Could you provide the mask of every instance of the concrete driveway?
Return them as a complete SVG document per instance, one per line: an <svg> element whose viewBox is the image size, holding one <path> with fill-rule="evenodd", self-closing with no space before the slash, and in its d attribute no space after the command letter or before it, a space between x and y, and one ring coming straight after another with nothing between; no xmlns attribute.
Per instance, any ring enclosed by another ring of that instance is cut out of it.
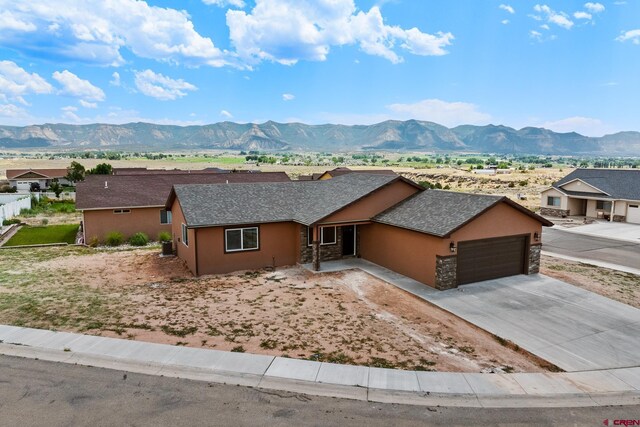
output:
<svg viewBox="0 0 640 427"><path fill-rule="evenodd" d="M521 275L462 286L456 289L423 295L430 302L502 338L507 339L536 355L567 371L576 371L640 366L640 310L542 275Z"/></svg>
<svg viewBox="0 0 640 427"><path fill-rule="evenodd" d="M596 221L594 223L572 227L563 227L557 226L553 228L559 228L569 232L608 239L618 240L631 242L640 243L640 224L621 223L617 222Z"/></svg>

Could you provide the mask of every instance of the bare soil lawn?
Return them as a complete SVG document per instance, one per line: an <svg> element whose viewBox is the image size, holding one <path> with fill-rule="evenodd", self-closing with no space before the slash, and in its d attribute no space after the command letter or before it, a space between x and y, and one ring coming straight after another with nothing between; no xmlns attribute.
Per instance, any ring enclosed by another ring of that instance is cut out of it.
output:
<svg viewBox="0 0 640 427"><path fill-rule="evenodd" d="M548 256L543 256L541 262L541 273L546 275L566 282L603 296L635 307L640 309L640 276L632 274L595 266L578 262L569 261Z"/></svg>
<svg viewBox="0 0 640 427"><path fill-rule="evenodd" d="M490 335L458 318L358 270L316 275L298 267L279 269L275 272L248 271L231 274L194 278L178 258L159 258L158 249L114 250L94 250L86 248L67 247L63 248L7 249L0 251L0 323L61 330L179 345L286 356L306 359L395 368L471 372L492 371L538 372L546 369L531 356L503 345Z"/></svg>

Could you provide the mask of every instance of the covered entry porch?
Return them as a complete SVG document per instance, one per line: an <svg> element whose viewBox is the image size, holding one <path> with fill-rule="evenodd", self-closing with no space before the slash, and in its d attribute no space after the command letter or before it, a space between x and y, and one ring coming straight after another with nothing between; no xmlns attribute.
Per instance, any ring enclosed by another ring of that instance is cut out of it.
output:
<svg viewBox="0 0 640 427"><path fill-rule="evenodd" d="M359 227L367 223L363 222L352 223L310 226L308 227L302 226L300 234L300 263L309 265L316 271L320 271L322 263L339 260L354 258L360 256L360 232Z"/></svg>

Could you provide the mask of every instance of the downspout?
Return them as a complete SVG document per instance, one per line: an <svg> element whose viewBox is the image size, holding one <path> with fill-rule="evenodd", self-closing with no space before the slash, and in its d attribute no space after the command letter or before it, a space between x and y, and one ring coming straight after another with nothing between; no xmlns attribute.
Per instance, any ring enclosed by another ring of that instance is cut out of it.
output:
<svg viewBox="0 0 640 427"><path fill-rule="evenodd" d="M199 276L199 268L198 259L197 240L197 228L194 228L194 248L195 268L195 277Z"/></svg>

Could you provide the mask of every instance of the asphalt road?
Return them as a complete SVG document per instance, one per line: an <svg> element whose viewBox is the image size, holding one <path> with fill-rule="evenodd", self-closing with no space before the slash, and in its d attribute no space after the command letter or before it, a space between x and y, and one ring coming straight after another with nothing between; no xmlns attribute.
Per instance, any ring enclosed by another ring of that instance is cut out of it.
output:
<svg viewBox="0 0 640 427"><path fill-rule="evenodd" d="M0 426L73 426L77 425L104 426L118 425L147 426L205 426L229 425L238 426L311 426L338 425L342 426L453 425L602 425L603 420L640 418L640 406L594 408L506 409L449 408L370 403L343 399L317 397L291 393L127 373L119 371L0 356Z"/></svg>
<svg viewBox="0 0 640 427"><path fill-rule="evenodd" d="M582 235L553 228L543 227L542 240L544 252L545 251L581 258L596 260L625 266L640 269L640 243L636 243L613 240L597 237Z"/></svg>

